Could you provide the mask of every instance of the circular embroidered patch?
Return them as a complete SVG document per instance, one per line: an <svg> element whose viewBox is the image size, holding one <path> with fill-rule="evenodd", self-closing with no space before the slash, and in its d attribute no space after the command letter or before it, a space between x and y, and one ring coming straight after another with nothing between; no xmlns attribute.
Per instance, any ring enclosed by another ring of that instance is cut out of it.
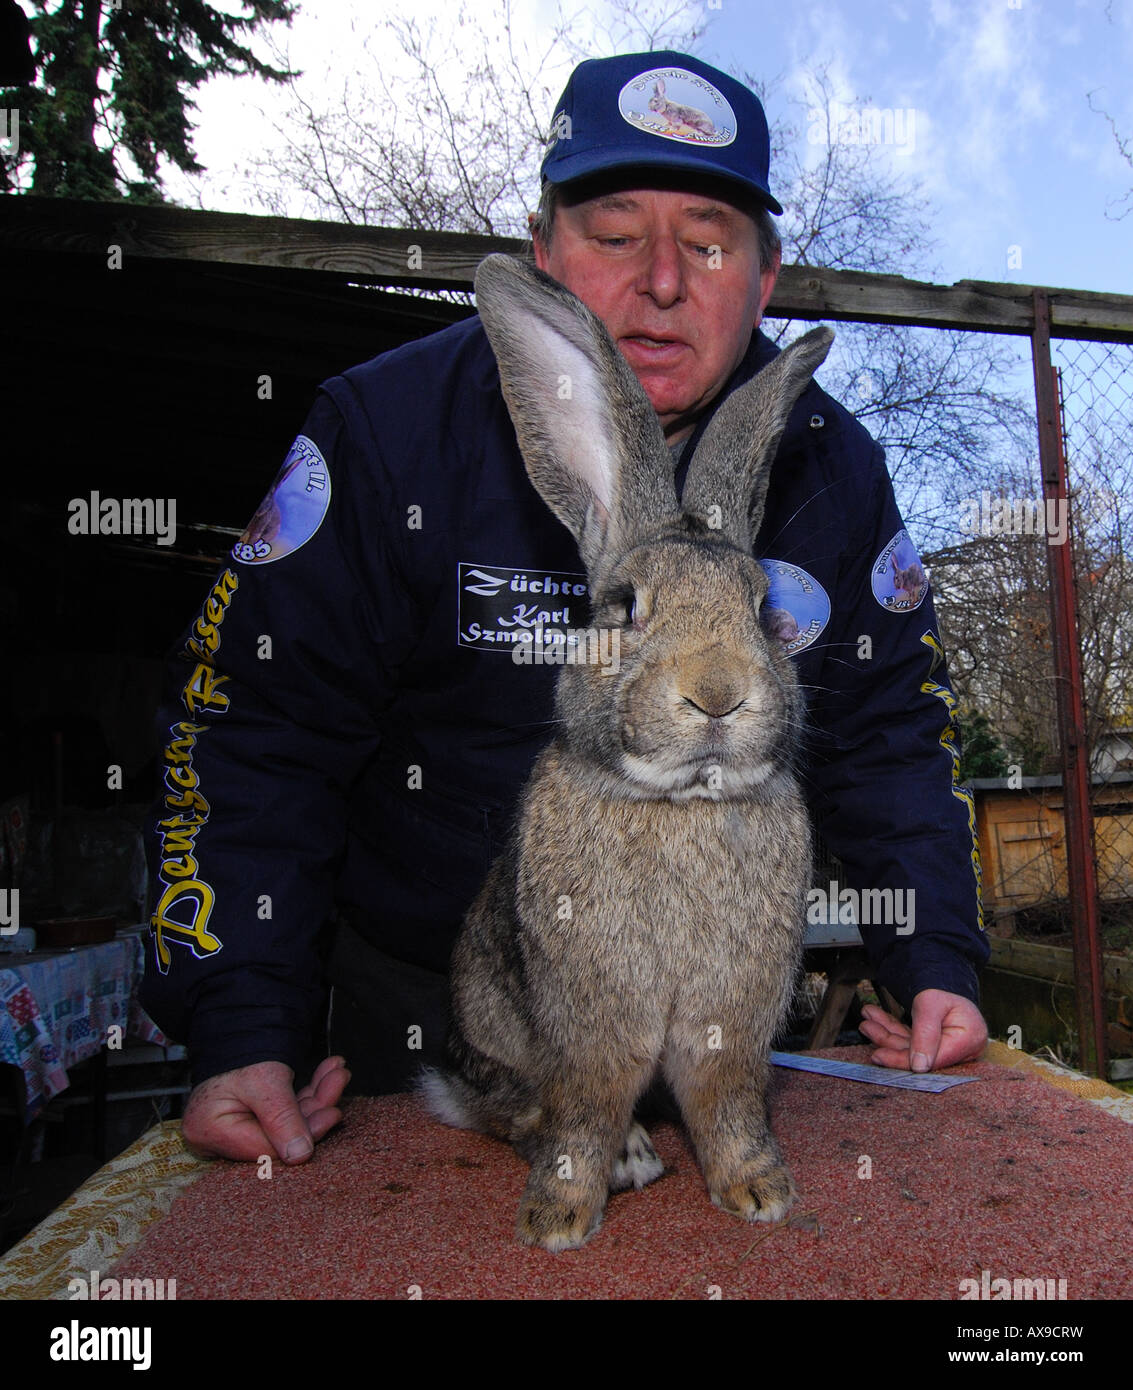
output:
<svg viewBox="0 0 1133 1390"><path fill-rule="evenodd" d="M763 620L771 632L780 639L787 654L794 655L812 645L828 623L831 611L831 604L827 593L815 578L802 568L783 561L766 558L759 561L768 577L770 588L762 610Z"/></svg>
<svg viewBox="0 0 1133 1390"><path fill-rule="evenodd" d="M270 490L232 551L233 559L248 564L263 564L273 562L300 548L317 532L329 505L331 489L329 471L320 450L309 438L301 435L294 441Z"/></svg>
<svg viewBox="0 0 1133 1390"><path fill-rule="evenodd" d="M714 85L698 75L680 67L661 67L644 72L627 82L618 95L618 111L633 128L664 138L691 144L721 147L731 144L736 138L736 117L728 101Z"/></svg>
<svg viewBox="0 0 1133 1390"><path fill-rule="evenodd" d="M879 554L872 567L871 578L872 591L878 603L887 611L897 613L912 612L922 604L929 590L929 582L906 530L900 530Z"/></svg>

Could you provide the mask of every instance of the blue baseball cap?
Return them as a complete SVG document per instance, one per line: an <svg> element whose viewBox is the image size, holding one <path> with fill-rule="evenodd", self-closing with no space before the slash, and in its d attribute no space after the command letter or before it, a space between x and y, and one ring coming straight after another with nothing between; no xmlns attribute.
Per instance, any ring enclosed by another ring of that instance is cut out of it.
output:
<svg viewBox="0 0 1133 1390"><path fill-rule="evenodd" d="M784 210L768 189L770 146L766 117L759 99L741 82L690 55L664 50L583 61L573 72L556 107L552 125L552 142L541 167L541 179L559 185L606 171L631 167L686 170L742 186L776 215Z"/></svg>

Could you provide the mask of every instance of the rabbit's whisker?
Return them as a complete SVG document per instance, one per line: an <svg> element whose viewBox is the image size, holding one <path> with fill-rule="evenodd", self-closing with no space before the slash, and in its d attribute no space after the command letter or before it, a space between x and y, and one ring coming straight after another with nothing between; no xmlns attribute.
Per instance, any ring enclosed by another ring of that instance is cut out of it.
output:
<svg viewBox="0 0 1133 1390"><path fill-rule="evenodd" d="M770 549L778 538L804 509L826 492L839 485L840 479L819 490L798 507L795 512L791 515L770 540L760 547L765 551Z"/></svg>

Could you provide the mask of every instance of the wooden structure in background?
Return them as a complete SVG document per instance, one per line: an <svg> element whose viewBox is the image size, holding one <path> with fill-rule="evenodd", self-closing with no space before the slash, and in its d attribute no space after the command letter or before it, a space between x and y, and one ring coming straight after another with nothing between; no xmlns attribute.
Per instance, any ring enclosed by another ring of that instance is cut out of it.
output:
<svg viewBox="0 0 1133 1390"><path fill-rule="evenodd" d="M476 265L489 252L522 252L526 241L458 233L443 233L117 203L87 203L19 196L0 199L0 246L106 257L106 247L118 244L126 257L268 268L317 277L324 286L330 279L393 287L470 290ZM768 310L769 316L882 323L1031 335L1034 325L1033 286L965 280L947 287L894 276L785 265ZM1051 336L1103 341L1129 341L1133 334L1133 298L1068 289L1045 289L1051 305Z"/></svg>
<svg viewBox="0 0 1133 1390"><path fill-rule="evenodd" d="M1057 776L1024 778L1021 788L1009 788L1006 779L977 779L971 783L976 797L977 822L983 870L983 895L985 907L999 921L1022 909L1064 902L1069 898L1062 779ZM1098 894L1101 902L1133 901L1133 773L1116 773L1093 785L1091 799L1097 857Z"/></svg>

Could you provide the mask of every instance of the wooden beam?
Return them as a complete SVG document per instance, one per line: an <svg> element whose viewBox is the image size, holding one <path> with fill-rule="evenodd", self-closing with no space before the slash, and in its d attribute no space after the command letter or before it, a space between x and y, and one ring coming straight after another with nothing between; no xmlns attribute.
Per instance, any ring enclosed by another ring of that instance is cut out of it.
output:
<svg viewBox="0 0 1133 1390"><path fill-rule="evenodd" d="M470 290L476 265L492 251L519 252L527 245L525 241L457 233L425 233L348 224L224 213L177 208L17 196L0 197L0 247L92 255L105 260L110 245L121 246L125 265L131 256L316 272L339 279L389 285Z"/></svg>
<svg viewBox="0 0 1133 1390"><path fill-rule="evenodd" d="M1068 947L1055 946L1013 938L989 937L991 951L989 966L1072 986L1075 978L1075 967L1072 950ZM1126 956L1114 953L1103 956L1104 988L1108 994L1133 996L1133 964Z"/></svg>
<svg viewBox="0 0 1133 1390"><path fill-rule="evenodd" d="M1033 286L968 280L946 286L894 276L790 266L783 269L768 309L769 316L871 322L1028 335L1033 331ZM1133 341L1133 296L1053 288L1045 289L1051 305L1051 336L1108 341Z"/></svg>
<svg viewBox="0 0 1133 1390"><path fill-rule="evenodd" d="M0 199L0 248L106 256L108 245L119 245L127 262L130 256L276 268L386 286L470 290L475 266L489 252L521 253L529 243L516 239L458 233L429 232L122 203L93 203L12 195ZM783 269L768 310L769 316L883 323L1028 335L1033 331L1033 286L968 280L947 286L889 276L788 265ZM1051 336L1133 343L1133 296L1046 287L1051 307Z"/></svg>

